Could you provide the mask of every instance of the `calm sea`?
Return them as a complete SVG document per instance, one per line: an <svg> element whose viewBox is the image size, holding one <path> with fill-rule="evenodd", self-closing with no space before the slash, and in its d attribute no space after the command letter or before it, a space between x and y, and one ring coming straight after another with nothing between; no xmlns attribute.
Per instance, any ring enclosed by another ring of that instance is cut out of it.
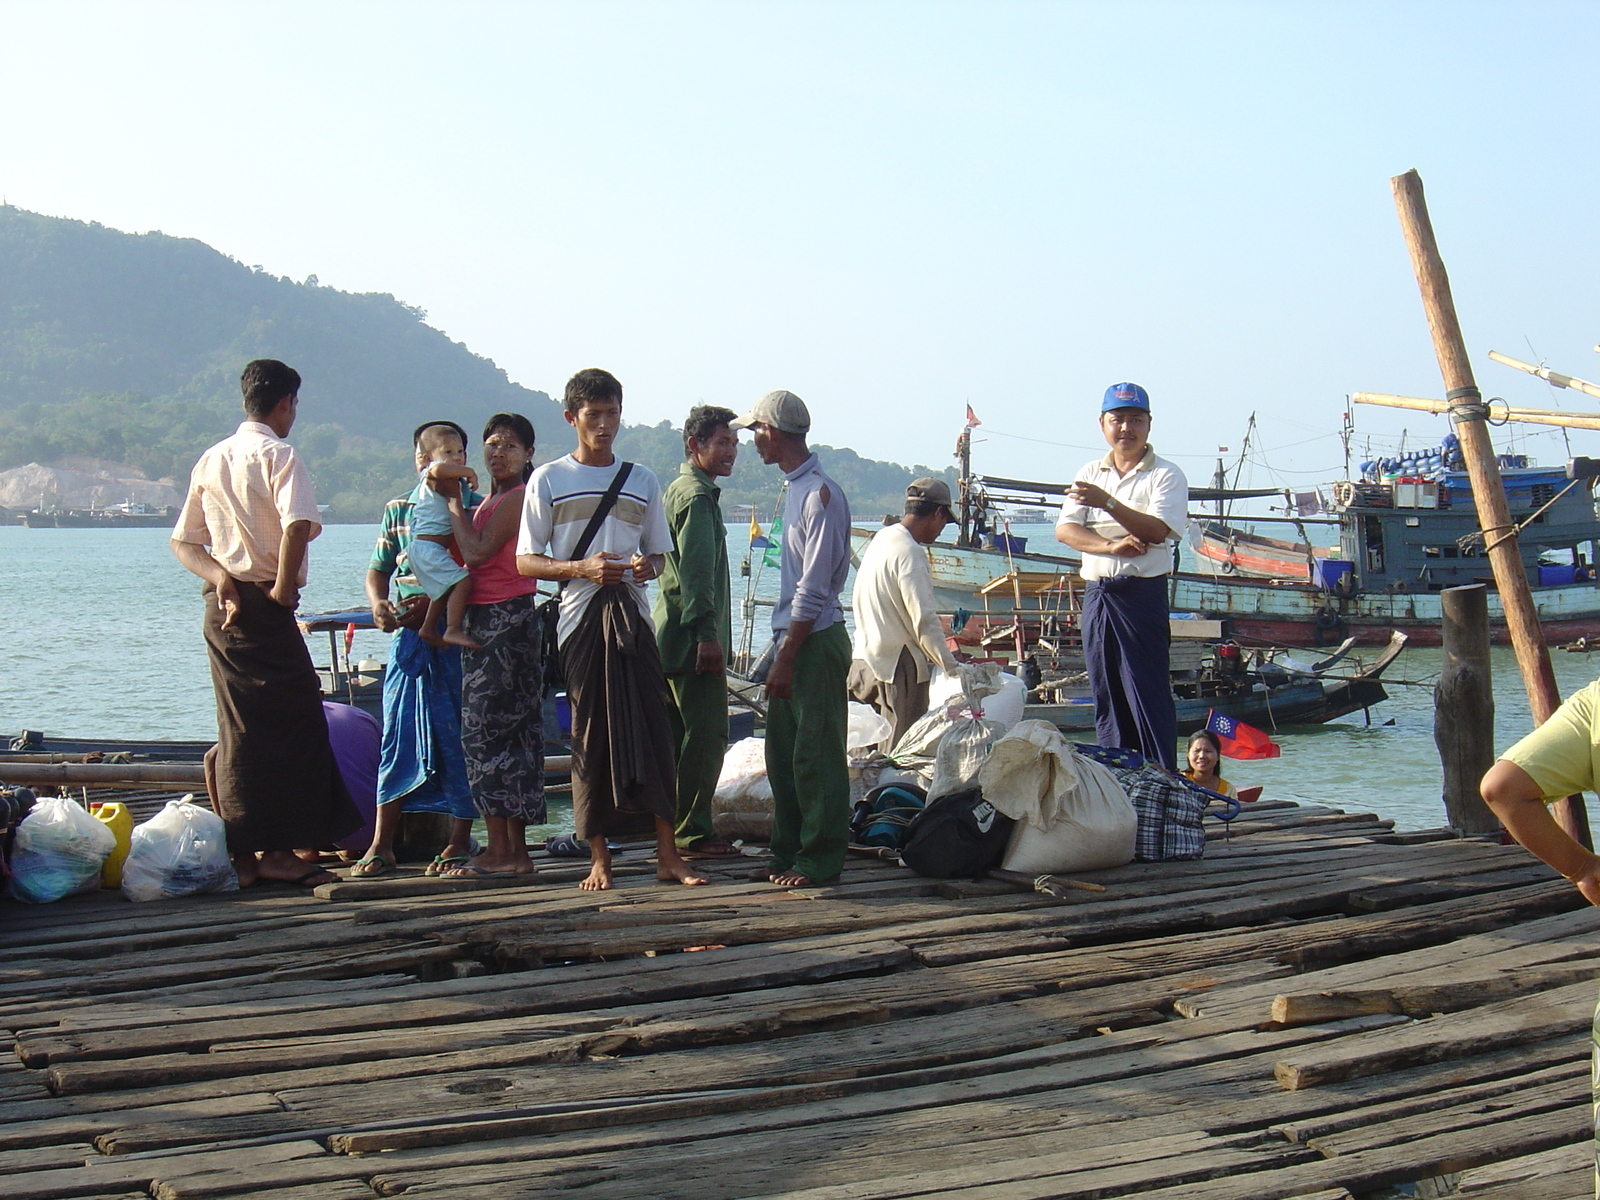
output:
<svg viewBox="0 0 1600 1200"><path fill-rule="evenodd" d="M60 736L208 738L215 735L213 700L200 629L199 582L180 568L167 549L167 530L45 530L0 525L0 620L8 631L0 644L0 735L28 728ZM1263 784L1265 795L1377 812L1410 829L1443 824L1431 687L1390 686L1391 700L1373 710L1370 727L1360 714L1327 725L1279 731L1283 757L1259 763L1227 763L1226 775L1238 785ZM327 611L363 605L363 577L375 530L364 526L329 526L311 548L310 582L304 592L303 611ZM1496 746L1502 750L1529 728L1527 700L1510 650L1494 650L1497 699ZM1388 672L1392 680L1431 683L1440 668L1438 650L1407 650ZM1589 682L1600 669L1600 659L1556 651L1553 664L1564 695ZM729 525L735 609L746 592L738 571L749 526ZM355 656L385 659L388 637L372 631L356 634ZM758 595L769 599L777 587L775 567L759 575ZM326 636L311 638L313 657L326 661ZM1048 544L1049 530L1017 528ZM770 610L758 609L758 626Z"/></svg>

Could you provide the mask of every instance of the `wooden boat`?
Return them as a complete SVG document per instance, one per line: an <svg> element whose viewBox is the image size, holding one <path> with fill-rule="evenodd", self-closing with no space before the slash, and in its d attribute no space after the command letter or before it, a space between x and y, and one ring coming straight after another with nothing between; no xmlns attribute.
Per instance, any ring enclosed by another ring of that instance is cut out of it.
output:
<svg viewBox="0 0 1600 1200"><path fill-rule="evenodd" d="M1322 724L1356 712L1365 712L1388 698L1380 676L1407 645L1407 635L1397 632L1378 661L1349 675L1323 675L1354 643L1341 648L1341 653L1314 666L1309 674L1268 662L1254 670L1230 673L1213 668L1192 672L1175 670L1173 683L1180 737L1204 727L1212 710L1268 731L1284 726ZM1082 697L1059 703L1027 705L1024 716L1049 721L1066 732L1093 730L1095 722L1094 704L1091 698Z"/></svg>

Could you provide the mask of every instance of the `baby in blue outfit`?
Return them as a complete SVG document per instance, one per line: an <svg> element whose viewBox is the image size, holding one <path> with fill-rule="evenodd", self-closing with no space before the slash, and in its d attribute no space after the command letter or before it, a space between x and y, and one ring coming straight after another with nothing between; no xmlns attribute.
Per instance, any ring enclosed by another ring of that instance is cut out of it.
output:
<svg viewBox="0 0 1600 1200"><path fill-rule="evenodd" d="M466 463L466 448L458 435L447 427L438 424L424 432L421 448L431 461L421 473L414 493L410 524L412 540L407 552L409 570L429 597L428 613L419 635L431 644L478 648L478 644L463 631L462 623L472 591L467 569L451 555L455 542L448 503L450 492L459 494L463 481L475 488L478 476ZM441 617L445 623L444 633L439 632Z"/></svg>

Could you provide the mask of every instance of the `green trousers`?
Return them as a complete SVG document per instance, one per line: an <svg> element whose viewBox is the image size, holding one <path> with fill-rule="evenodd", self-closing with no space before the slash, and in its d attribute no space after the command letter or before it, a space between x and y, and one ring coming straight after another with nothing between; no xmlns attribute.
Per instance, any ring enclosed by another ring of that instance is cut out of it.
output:
<svg viewBox="0 0 1600 1200"><path fill-rule="evenodd" d="M765 759L774 798L774 823L771 843L774 873L795 870L817 883L831 882L841 874L848 840L850 782L847 763L847 680L852 654L850 638L841 621L809 636L796 655L791 698L769 702L766 732Z"/></svg>
<svg viewBox="0 0 1600 1200"><path fill-rule="evenodd" d="M713 837L713 797L727 750L728 738L727 684L725 673L697 674L668 674L668 711L676 760L677 801L676 844L681 850Z"/></svg>

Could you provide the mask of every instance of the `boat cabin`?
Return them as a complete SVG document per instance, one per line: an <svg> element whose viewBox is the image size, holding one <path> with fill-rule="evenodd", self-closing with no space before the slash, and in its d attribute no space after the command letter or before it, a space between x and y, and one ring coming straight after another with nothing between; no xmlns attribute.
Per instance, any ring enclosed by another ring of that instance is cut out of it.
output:
<svg viewBox="0 0 1600 1200"><path fill-rule="evenodd" d="M1340 519L1340 555L1353 565L1360 589L1367 592L1428 591L1493 580L1468 474L1463 471L1442 471L1431 477L1403 477L1336 484L1335 493ZM1510 467L1501 471L1513 521L1525 526L1518 537L1523 560L1532 587L1564 585L1592 580L1600 525L1588 480L1570 481L1562 468Z"/></svg>

